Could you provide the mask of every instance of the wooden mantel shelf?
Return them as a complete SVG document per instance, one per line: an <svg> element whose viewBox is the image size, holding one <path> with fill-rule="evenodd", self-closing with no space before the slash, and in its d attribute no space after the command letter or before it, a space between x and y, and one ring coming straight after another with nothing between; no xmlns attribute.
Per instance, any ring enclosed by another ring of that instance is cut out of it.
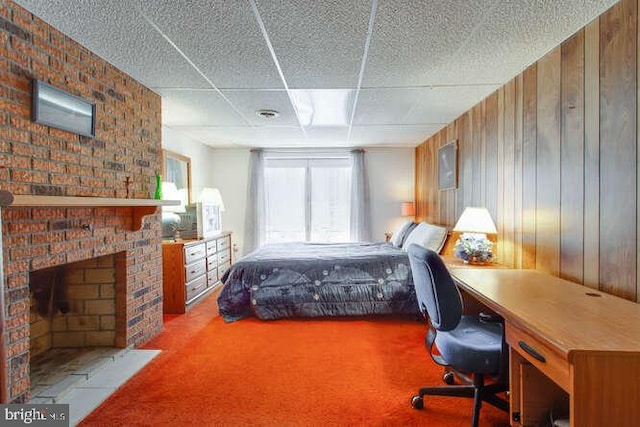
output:
<svg viewBox="0 0 640 427"><path fill-rule="evenodd" d="M160 206L177 206L181 202L176 200L137 199L117 198L87 197L61 196L19 195L14 195L7 191L0 190L0 206L23 207L66 207L70 208L79 207L129 207L133 208L132 216L133 220L133 230L139 230L142 225L142 217L155 213Z"/></svg>

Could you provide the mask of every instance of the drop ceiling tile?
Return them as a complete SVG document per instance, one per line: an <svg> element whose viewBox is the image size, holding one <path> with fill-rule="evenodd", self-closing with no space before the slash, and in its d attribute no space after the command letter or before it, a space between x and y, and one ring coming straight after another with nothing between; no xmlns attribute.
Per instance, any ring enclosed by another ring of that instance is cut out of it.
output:
<svg viewBox="0 0 640 427"><path fill-rule="evenodd" d="M223 93L229 100L244 116L248 120L250 124L258 126L282 126L284 125L297 126L298 122L296 115L286 90L222 90ZM257 115L256 111L260 109L268 109L277 111L281 114L272 119L265 119Z"/></svg>
<svg viewBox="0 0 640 427"><path fill-rule="evenodd" d="M306 146L305 137L300 127L206 127L175 127L175 130L205 144L212 146L222 146L271 147Z"/></svg>
<svg viewBox="0 0 640 427"><path fill-rule="evenodd" d="M428 73L441 62L447 62L481 20L484 10L492 5L496 0L486 1L452 0L445 1L431 0L389 0L379 2L363 83L365 87L419 86L432 83L427 79Z"/></svg>
<svg viewBox="0 0 640 427"><path fill-rule="evenodd" d="M354 146L365 146L369 145L388 146L395 146L416 147L445 126L444 122L443 124L438 124L419 126L397 125L367 126L353 126L350 140Z"/></svg>
<svg viewBox="0 0 640 427"><path fill-rule="evenodd" d="M417 101L413 106L398 123L413 124L450 123L477 103L481 101L500 87L499 85L483 85L481 86L457 86L424 88L414 89L413 91L417 97Z"/></svg>
<svg viewBox="0 0 640 427"><path fill-rule="evenodd" d="M310 147L341 147L350 146L351 142L349 141L348 126L327 126L325 127L314 127L306 128L306 144Z"/></svg>
<svg viewBox="0 0 640 427"><path fill-rule="evenodd" d="M184 86L198 88L209 86L205 80L146 22L134 7L127 1L94 0L90 1L76 0L72 1L62 0L19 0L17 3L25 7L37 16L46 16L45 21L142 83L150 87L177 87Z"/></svg>
<svg viewBox="0 0 640 427"><path fill-rule="evenodd" d="M356 110L353 123L355 125L377 125L401 123L403 119L411 110L420 97L423 91L419 88L387 88L377 89L369 88L367 89L361 89L358 96Z"/></svg>
<svg viewBox="0 0 640 427"><path fill-rule="evenodd" d="M200 0L130 0L136 2L144 12L175 45L219 88L283 88L283 85L248 1L224 0L220 1Z"/></svg>
<svg viewBox="0 0 640 427"><path fill-rule="evenodd" d="M463 81L470 84L483 83L505 83L548 52L591 20L615 3L615 0L607 0L576 2L575 0L558 0L547 2L536 0L522 0L517 2L504 2L487 14L483 24L470 34L450 61L441 63L430 72L429 79L433 84L449 84Z"/></svg>
<svg viewBox="0 0 640 427"><path fill-rule="evenodd" d="M350 88L357 85L367 32L372 2L360 0L343 1L291 0L256 0L259 12L289 87L297 89Z"/></svg>
<svg viewBox="0 0 640 427"><path fill-rule="evenodd" d="M216 91L212 90L192 90L162 89L158 91L162 97L162 118L163 124L171 126L225 126L248 125L249 122L243 118L240 114L231 108L227 101Z"/></svg>

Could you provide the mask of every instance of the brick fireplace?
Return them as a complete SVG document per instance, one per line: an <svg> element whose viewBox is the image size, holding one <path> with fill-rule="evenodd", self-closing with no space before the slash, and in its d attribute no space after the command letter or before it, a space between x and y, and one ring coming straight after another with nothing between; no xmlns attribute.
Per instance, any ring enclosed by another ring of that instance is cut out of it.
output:
<svg viewBox="0 0 640 427"><path fill-rule="evenodd" d="M94 197L116 199L150 199L155 191L155 176L161 169L160 97L122 72L11 1L0 0L0 190L19 195ZM108 259L113 261L113 318L104 313L104 328L91 335L84 334L82 340L97 340L101 331L112 336L115 347L140 346L162 329L161 237L160 216L157 212L144 216L140 226L134 206L56 206L54 202L38 206L6 206L1 208L2 228L2 268L0 272L1 294L0 397L3 402L26 402L30 396L29 376L31 348L30 319L31 315L30 272L76 263L92 265ZM96 104L96 137L86 137L34 123L30 119L32 79L41 80ZM89 323L97 321L86 317L82 322ZM34 344L34 352L40 351L39 344Z"/></svg>

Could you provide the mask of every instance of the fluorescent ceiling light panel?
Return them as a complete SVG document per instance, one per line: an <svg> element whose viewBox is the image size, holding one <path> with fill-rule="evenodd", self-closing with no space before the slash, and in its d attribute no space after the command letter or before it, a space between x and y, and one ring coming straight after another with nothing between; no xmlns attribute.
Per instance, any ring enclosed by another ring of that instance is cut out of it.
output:
<svg viewBox="0 0 640 427"><path fill-rule="evenodd" d="M354 90L350 89L313 89L307 90L295 89L290 91L292 97L302 126L307 127L348 126L349 122L349 116L354 94Z"/></svg>

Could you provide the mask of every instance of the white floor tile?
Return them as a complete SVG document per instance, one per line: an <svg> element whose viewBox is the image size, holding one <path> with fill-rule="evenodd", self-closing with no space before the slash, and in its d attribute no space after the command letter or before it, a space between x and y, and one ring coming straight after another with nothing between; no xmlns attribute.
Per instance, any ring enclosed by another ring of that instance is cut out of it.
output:
<svg viewBox="0 0 640 427"><path fill-rule="evenodd" d="M55 402L70 405L70 426L75 426L120 387L155 357L159 354L161 350L128 350L117 355L110 361L101 366L99 370L89 378L72 385L69 391ZM36 403L33 398L30 403Z"/></svg>
<svg viewBox="0 0 640 427"><path fill-rule="evenodd" d="M112 394L117 389L113 388L88 388L76 387L76 388L67 393L62 399L56 402L62 404L69 404L70 418L70 426L75 426L85 417L90 413Z"/></svg>
<svg viewBox="0 0 640 427"><path fill-rule="evenodd" d="M130 350L121 357L118 357L81 385L81 387L91 388L102 387L118 387L123 384L128 380L157 355L160 351L148 350Z"/></svg>

